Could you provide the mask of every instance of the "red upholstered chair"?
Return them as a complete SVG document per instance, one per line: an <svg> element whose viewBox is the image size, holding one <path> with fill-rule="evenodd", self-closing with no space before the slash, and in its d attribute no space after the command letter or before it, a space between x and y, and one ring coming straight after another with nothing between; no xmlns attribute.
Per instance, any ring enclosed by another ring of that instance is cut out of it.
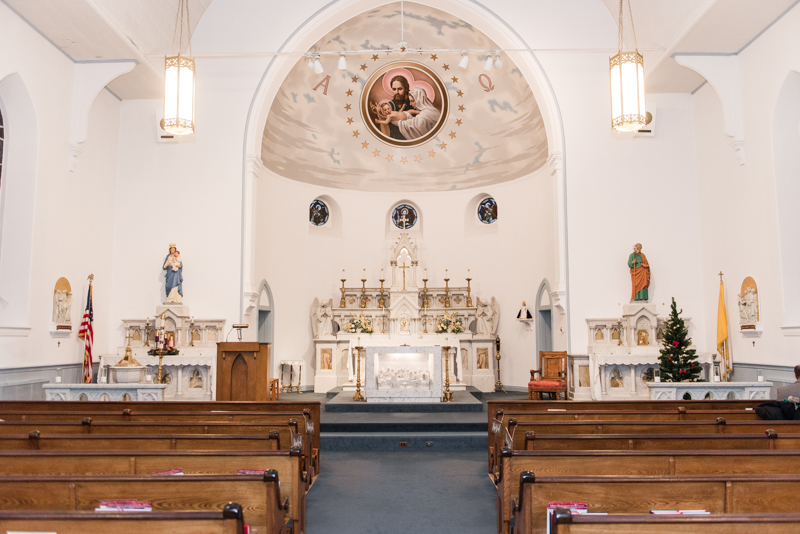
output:
<svg viewBox="0 0 800 534"><path fill-rule="evenodd" d="M560 393L564 391L566 400L567 382L567 351L560 352L540 351L539 356L539 370L531 370L531 380L528 385L528 390L529 400L542 400L541 393L548 393L560 399ZM540 376L536 380L536 375Z"/></svg>

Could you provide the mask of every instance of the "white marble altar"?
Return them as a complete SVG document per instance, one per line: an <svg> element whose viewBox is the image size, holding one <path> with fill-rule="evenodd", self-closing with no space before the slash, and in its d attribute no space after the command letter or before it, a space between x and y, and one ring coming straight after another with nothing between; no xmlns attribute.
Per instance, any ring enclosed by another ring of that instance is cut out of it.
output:
<svg viewBox="0 0 800 534"><path fill-rule="evenodd" d="M381 402L386 403L439 402L442 396L442 369L443 355L441 346L371 346L366 349L365 396L367 402Z"/></svg>
<svg viewBox="0 0 800 534"><path fill-rule="evenodd" d="M771 392L772 382L667 382L657 383L653 382L648 384L651 400L681 400L688 393L692 400L712 399L717 400L769 400Z"/></svg>
<svg viewBox="0 0 800 534"><path fill-rule="evenodd" d="M495 340L500 308L494 296L478 299L467 285L459 286L451 279L447 289L429 280L427 286L421 280L425 278L423 270L419 269L419 256L416 242L404 232L391 243L387 284L381 293L380 287L346 287L343 293L340 287L330 309L331 297L316 298L310 309L315 348L314 391L319 393L340 386L346 391L355 390L356 361L354 347L360 344L368 349L373 346L451 346L450 377L452 391L462 390L471 385L485 392L494 391ZM454 314L462 321L464 332L436 333L436 318L446 313ZM347 325L362 314L372 327L372 334L360 328L348 329ZM366 372L366 365L362 359L362 381ZM328 314L332 314L330 334L328 330Z"/></svg>
<svg viewBox="0 0 800 534"><path fill-rule="evenodd" d="M49 383L43 385L46 395L46 401L78 401L82 400L95 401L121 401L125 400L138 401L164 401L164 392L168 385L163 384L89 384L79 383L75 384Z"/></svg>
<svg viewBox="0 0 800 534"><path fill-rule="evenodd" d="M570 396L575 400L596 400L650 398L651 394L648 385L652 382L654 373L659 367L660 346L665 320L656 315L656 304L632 303L623 306L621 317L615 318L587 319L589 340L587 356L571 356L572 374ZM698 354L698 361L704 368L705 379L709 379L713 358L712 354ZM684 317L685 322L691 320Z"/></svg>

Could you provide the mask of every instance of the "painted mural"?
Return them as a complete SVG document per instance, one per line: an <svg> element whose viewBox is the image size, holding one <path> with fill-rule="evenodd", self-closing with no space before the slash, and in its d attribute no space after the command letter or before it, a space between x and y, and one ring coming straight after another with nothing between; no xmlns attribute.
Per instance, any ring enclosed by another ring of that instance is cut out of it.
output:
<svg viewBox="0 0 800 534"><path fill-rule="evenodd" d="M375 53L347 57L348 71L337 71L338 57L322 56L323 74L315 74L302 59L289 72L271 106L262 141L262 162L272 171L287 178L328 187L374 191L439 191L477 187L513 180L541 169L547 159L547 142L542 116L531 90L510 56L502 54L503 69L487 72L482 68L487 56L472 56L466 70L457 67L462 55L419 53L419 47L480 50L496 49L498 45L466 22L433 8L405 2L405 37L409 47L401 52L388 52L398 44L388 37L399 37L399 3L386 5L350 19L319 40L310 51L369 50Z"/></svg>

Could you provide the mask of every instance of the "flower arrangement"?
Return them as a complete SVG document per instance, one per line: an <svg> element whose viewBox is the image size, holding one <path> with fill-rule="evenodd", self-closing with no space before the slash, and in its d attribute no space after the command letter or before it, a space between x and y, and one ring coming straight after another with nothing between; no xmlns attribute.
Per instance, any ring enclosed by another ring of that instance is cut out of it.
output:
<svg viewBox="0 0 800 534"><path fill-rule="evenodd" d="M439 334L451 332L452 333L462 333L465 329L462 319L457 316L457 312L448 313L446 311L444 314L436 317L435 333Z"/></svg>
<svg viewBox="0 0 800 534"><path fill-rule="evenodd" d="M372 320L363 313L359 314L360 315L351 314L351 318L344 324L343 329L345 332L352 333L361 332L369 334L373 334Z"/></svg>

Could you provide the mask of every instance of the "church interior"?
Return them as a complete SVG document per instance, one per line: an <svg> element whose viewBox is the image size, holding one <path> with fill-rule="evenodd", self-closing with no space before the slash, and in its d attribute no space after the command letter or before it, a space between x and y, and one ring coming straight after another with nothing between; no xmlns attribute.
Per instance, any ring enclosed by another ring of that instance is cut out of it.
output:
<svg viewBox="0 0 800 534"><path fill-rule="evenodd" d="M435 532L442 533L800 533L800 514L790 497L800 489L800 94L800 0L119 0L0 0L0 530L70 532L209 532L275 534Z"/></svg>

